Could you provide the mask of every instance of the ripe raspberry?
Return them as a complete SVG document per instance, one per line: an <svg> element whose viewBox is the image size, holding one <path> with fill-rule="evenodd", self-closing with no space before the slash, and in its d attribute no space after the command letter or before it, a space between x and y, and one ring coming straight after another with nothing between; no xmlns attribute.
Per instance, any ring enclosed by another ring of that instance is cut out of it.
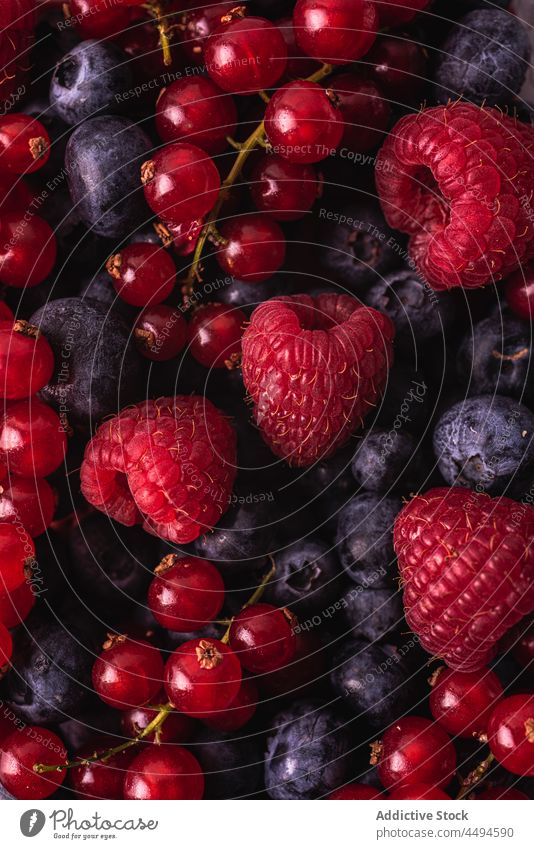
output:
<svg viewBox="0 0 534 849"><path fill-rule="evenodd" d="M506 631L534 609L534 509L505 497L495 498L463 488L443 488L434 489L413 499L396 517L394 532L394 543L403 584L406 619L426 650L443 658L452 669L468 672L477 670L486 665L494 653L494 646Z"/></svg>
<svg viewBox="0 0 534 849"><path fill-rule="evenodd" d="M236 442L234 430L220 412L206 398L177 396L146 401L124 409L116 416L102 425L86 448L81 470L81 487L83 495L91 504L117 521L129 526L141 523L146 531L173 542L184 544L192 541L216 523L228 507L236 471Z"/></svg>
<svg viewBox="0 0 534 849"><path fill-rule="evenodd" d="M265 440L275 454L288 460L292 465L305 466L334 453L363 422L365 416L373 407L384 385L392 356L393 325L387 317L373 309L363 307L359 301L348 295L324 294L314 298L307 295L273 298L257 307L242 339L244 383L254 403L254 415Z"/></svg>
<svg viewBox="0 0 534 849"><path fill-rule="evenodd" d="M390 225L410 235L410 252L422 275L437 291L454 287L476 288L507 276L534 255L534 215L531 201L534 178L534 158L530 149L534 142L534 130L496 110L465 103L456 103L443 107L436 107L402 118L390 133L377 158L376 182L384 213Z"/></svg>

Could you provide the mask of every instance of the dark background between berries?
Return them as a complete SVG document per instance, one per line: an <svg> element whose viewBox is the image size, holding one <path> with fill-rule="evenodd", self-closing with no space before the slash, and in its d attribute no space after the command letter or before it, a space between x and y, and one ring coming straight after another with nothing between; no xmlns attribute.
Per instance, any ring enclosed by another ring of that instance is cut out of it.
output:
<svg viewBox="0 0 534 849"><path fill-rule="evenodd" d="M534 105L534 77L523 3L435 0L406 23L390 27L350 69L355 78L328 108L347 110L341 142L287 189L267 190L263 174L291 179L290 168L256 149L226 199L218 227L228 242L205 244L194 321L182 302L181 282L189 272L197 234L169 227L165 235L175 277L159 311L143 289L128 288L125 257L156 256L161 243L138 169L168 143L162 113L162 89L201 75L202 54L195 50L199 28L236 4L168 1L165 13L185 15L171 42L171 65L165 66L154 23L140 7L116 8L109 22L83 14L93 0L71 0L71 10L83 23L65 26L61 3L45 2L34 22L29 0L8 0L0 57L15 79L0 86L0 116L19 112L40 120L51 140L48 161L10 195L0 172L0 249L3 217L15 208L43 218L55 235L58 253L52 269L33 287L15 288L0 268L1 298L17 318L38 326L54 354L54 370L40 386L39 398L56 411L68 441L64 460L46 476L56 502L54 517L44 521L46 492L32 506L38 524L29 595L0 603L0 616L13 636L13 657L0 682L0 749L10 733L38 725L57 736L70 758L116 746L147 725L157 712L145 706L120 711L105 700L92 667L108 634L126 634L166 660L187 640L219 640L272 566L276 568L260 601L296 616L276 624L294 654L281 668L247 668L247 689L238 705L244 724L172 715L162 729L162 748L142 741L134 751L115 756L107 770L101 765L72 770L62 785L43 794L55 799L140 798L139 780L156 756L169 773L173 746L187 749L205 771L204 799L326 799L335 791L351 799L393 792L396 779L383 762L371 765L368 746L379 738L394 746L385 732L400 717L419 717L430 766L419 782L439 785L453 799L462 789L461 781L488 755L484 743L451 727L455 755L437 719L440 692L428 682L441 663L426 652L406 620L393 536L394 520L413 495L438 487L467 486L477 495L507 496L522 505L534 505L534 387L531 367L534 263L519 270L520 280L434 293L409 259L407 235L389 227L378 200L374 168L377 151L400 118L452 100L497 107L529 126ZM394 362L363 426L334 455L302 468L270 450L254 420L239 362L241 335L256 307L280 295L350 295L388 317L395 327ZM181 543L149 534L147 524L128 527L84 499L80 472L86 447L100 426L129 405L192 394L206 397L232 426L237 439L235 479L213 530ZM158 562L172 554L205 558L217 567L224 583L224 603L212 621L196 631L163 628L146 599ZM534 696L534 619L531 612L500 640L490 665L494 674L480 698ZM253 92L227 99L215 132L205 134L204 147L224 180L237 154L225 136L243 142L263 118L265 103ZM289 68L267 94L289 80L312 75L321 65L298 48L290 28L293 0L249 0L246 12L278 23L288 45ZM473 793L481 798L534 798L534 780L495 760ZM255 223L267 248L234 277L227 244L242 244ZM456 774L441 778L431 755L436 745L456 761ZM150 334L172 316L175 340L150 349ZM0 491L0 515L18 515L10 483ZM161 683L145 702L155 706L167 701ZM201 116L212 109L204 73ZM108 260L122 253L122 266L113 277ZM208 177L199 191L199 205L212 190ZM178 779L165 793L187 795ZM341 64L326 81L335 90ZM1 798L17 796L0 784ZM278 215L251 218L258 210Z"/></svg>

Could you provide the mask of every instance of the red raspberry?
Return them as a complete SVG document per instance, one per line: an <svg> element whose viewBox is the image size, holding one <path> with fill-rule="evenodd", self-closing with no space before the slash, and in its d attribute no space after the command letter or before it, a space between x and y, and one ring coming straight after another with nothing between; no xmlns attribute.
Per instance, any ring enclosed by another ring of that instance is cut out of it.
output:
<svg viewBox="0 0 534 849"><path fill-rule="evenodd" d="M257 307L242 340L242 364L244 383L254 403L254 415L265 440L273 452L296 466L307 466L319 459L332 455L337 448L348 440L357 427L363 426L364 417L374 406L384 385L392 356L393 325L387 317L372 309L363 307L357 299L347 295L324 294L314 298L307 295L273 298Z"/></svg>
<svg viewBox="0 0 534 849"><path fill-rule="evenodd" d="M443 658L451 669L469 672L483 668L493 656L495 645L506 631L534 609L534 508L504 497L496 498L462 488L442 487L415 497L396 517L394 532L394 544L404 588L404 604L407 621L427 651Z"/></svg>
<svg viewBox="0 0 534 849"><path fill-rule="evenodd" d="M534 158L530 149L534 143L534 130L496 110L465 103L456 103L443 107L436 107L402 118L392 130L377 157L376 183L384 212L389 225L410 235L410 253L422 274L437 291L458 286L472 289L504 278L534 256L534 206L531 201L534 178Z"/></svg>
<svg viewBox="0 0 534 849"><path fill-rule="evenodd" d="M117 521L129 526L141 523L146 531L173 542L184 544L192 541L216 523L228 507L236 471L236 445L235 432L227 420L208 400L195 396L178 396L146 401L124 409L115 417L101 425L86 448L81 470L81 487L83 495L91 504Z"/></svg>

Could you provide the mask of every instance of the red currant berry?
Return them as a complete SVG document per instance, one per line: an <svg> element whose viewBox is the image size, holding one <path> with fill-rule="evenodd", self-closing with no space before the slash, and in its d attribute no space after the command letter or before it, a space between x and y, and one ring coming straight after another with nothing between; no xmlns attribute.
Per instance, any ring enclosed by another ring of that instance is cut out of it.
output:
<svg viewBox="0 0 534 849"><path fill-rule="evenodd" d="M380 27L395 27L411 21L416 16L418 12L426 8L429 4L431 0L375 0L379 17Z"/></svg>
<svg viewBox="0 0 534 849"><path fill-rule="evenodd" d="M56 259L56 238L49 224L43 219L35 215L28 219L17 212L4 215L0 218L0 281L6 285L19 288L36 286L44 280L52 270Z"/></svg>
<svg viewBox="0 0 534 849"><path fill-rule="evenodd" d="M534 774L534 694L517 694L504 699L495 707L488 724L488 742L492 753L499 762L509 771L515 774L525 776Z"/></svg>
<svg viewBox="0 0 534 849"><path fill-rule="evenodd" d="M373 744L371 763L378 763L378 773L381 783L386 789L408 785L425 784L440 788L446 786L453 776L456 766L456 755L454 747L449 737L439 724L418 716L405 716L400 719L386 731L381 742Z"/></svg>
<svg viewBox="0 0 534 849"><path fill-rule="evenodd" d="M12 311L8 304L3 301L0 301L0 322L8 321L12 323L14 319L14 316Z"/></svg>
<svg viewBox="0 0 534 849"><path fill-rule="evenodd" d="M213 81L206 77L196 77L177 80L164 90L157 101L156 116L156 129L163 142L187 141L212 154L220 153L228 147L227 136L233 136L236 130L237 116L236 106L231 96L221 91Z"/></svg>
<svg viewBox="0 0 534 849"><path fill-rule="evenodd" d="M137 753L133 747L115 754L103 761L96 761L88 762L69 770L70 785L75 792L77 797L84 798L117 800L123 798L123 789L126 772ZM102 754L121 743L119 739L102 736L85 745L76 755L76 759L82 760L97 754Z"/></svg>
<svg viewBox="0 0 534 849"><path fill-rule="evenodd" d="M248 214L229 219L219 229L224 242L217 254L217 259L222 269L229 275L249 283L261 282L273 276L283 264L285 257L285 237L279 225L267 216L260 214Z"/></svg>
<svg viewBox="0 0 534 849"><path fill-rule="evenodd" d="M13 646L11 636L9 631L4 624L0 621L0 670L7 665L11 659Z"/></svg>
<svg viewBox="0 0 534 849"><path fill-rule="evenodd" d="M67 5L70 17L74 22L76 29L83 38L88 39L93 38L97 39L109 37L119 32L128 26L130 19L130 13L127 8L115 7L109 3L109 0L69 0Z"/></svg>
<svg viewBox="0 0 534 849"><path fill-rule="evenodd" d="M169 297L174 288L176 280L176 269L173 261L163 247L145 242L129 244L119 252L110 257L106 264L106 269L113 279L113 285L119 297L125 302L134 306L144 306L157 304Z"/></svg>
<svg viewBox="0 0 534 849"><path fill-rule="evenodd" d="M315 169L311 166L289 162L281 157L274 155L264 155L258 162L252 174L250 186L253 201L258 210L279 221L290 221L302 218L312 207L319 194L320 186Z"/></svg>
<svg viewBox="0 0 534 849"><path fill-rule="evenodd" d="M267 107L265 115L265 128L268 139L273 148L273 152L294 163L315 163L327 157L338 147L343 135L344 125L340 110L333 104L327 91L316 83L304 80L287 83L274 93Z"/></svg>
<svg viewBox="0 0 534 849"><path fill-rule="evenodd" d="M520 623L520 631L512 648L512 652L514 657L522 666L526 667L534 662L534 621L532 621L528 627Z"/></svg>
<svg viewBox="0 0 534 849"><path fill-rule="evenodd" d="M531 322L534 317L534 262L520 269L508 278L505 284L504 292L508 305L513 312L521 318Z"/></svg>
<svg viewBox="0 0 534 849"><path fill-rule="evenodd" d="M182 45L189 59L201 63L203 56L203 51L206 40L222 23L222 19L232 11L237 6L235 2L221 2L210 5L201 5L186 11L182 16L181 22L182 36Z"/></svg>
<svg viewBox="0 0 534 849"><path fill-rule="evenodd" d="M49 158L50 140L46 129L40 121L22 113L12 113L8 115L0 116L0 166L15 174L33 173L43 166Z"/></svg>
<svg viewBox="0 0 534 849"><path fill-rule="evenodd" d="M186 642L177 648L167 662L165 669L165 687L168 698L176 709L190 716L201 717L225 710L235 700L240 688L242 677L241 666L234 652L224 643L215 639L199 638Z"/></svg>
<svg viewBox="0 0 534 849"><path fill-rule="evenodd" d="M164 243L167 247L172 244L176 253L180 256L187 256L194 252L204 223L203 218L176 224L169 222L162 226L162 236Z"/></svg>
<svg viewBox="0 0 534 849"><path fill-rule="evenodd" d="M136 322L134 332L135 342L141 354L152 361L165 361L175 358L182 350L186 344L188 332L187 325L182 313L177 309L158 303L143 310Z"/></svg>
<svg viewBox="0 0 534 849"><path fill-rule="evenodd" d="M52 523L55 507L55 498L53 490L44 478L27 478L14 475L10 475L9 479L0 486L0 521L16 523L23 526L31 537L39 536Z"/></svg>
<svg viewBox="0 0 534 849"><path fill-rule="evenodd" d="M391 115L391 109L389 103L383 96L377 84L370 80L366 80L360 73L352 72L336 76L331 82L337 99L337 103L345 124L342 143L355 152L365 152L383 143Z"/></svg>
<svg viewBox="0 0 534 849"><path fill-rule="evenodd" d="M10 182L6 174L0 177L0 215L5 215L9 213L17 213L18 217L27 213L31 205L34 200L34 196L30 189L23 179L19 177L14 185Z"/></svg>
<svg viewBox="0 0 534 849"><path fill-rule="evenodd" d="M295 619L287 609L279 609L269 604L259 603L245 608L234 618L230 630L230 644L243 667L253 673L269 672L284 666L294 658L296 651L296 637L294 631Z"/></svg>
<svg viewBox="0 0 534 849"><path fill-rule="evenodd" d="M0 456L7 465L10 472L29 477L45 477L57 469L64 459L67 447L66 436L59 417L55 411L41 401L33 399L14 402L7 405L0 431Z"/></svg>
<svg viewBox="0 0 534 849"><path fill-rule="evenodd" d="M2 594L14 591L25 582L25 566L35 560L35 548L32 540L24 529L9 523L0 523L0 590Z"/></svg>
<svg viewBox="0 0 534 849"><path fill-rule="evenodd" d="M3 741L13 732L14 728L14 720L3 712L0 715L0 751L2 746Z"/></svg>
<svg viewBox="0 0 534 849"><path fill-rule="evenodd" d="M395 789L388 797L389 800L419 800L423 799L432 800L448 800L452 798L437 787L429 784L418 783L420 784L412 784Z"/></svg>
<svg viewBox="0 0 534 849"><path fill-rule="evenodd" d="M0 593L0 621L8 628L15 628L25 620L33 607L35 603L36 599L30 583L25 581L16 589L9 593Z"/></svg>
<svg viewBox="0 0 534 849"><path fill-rule="evenodd" d="M193 736L195 725L194 720L173 710L167 717L157 732L153 732L143 739L148 743L152 742L165 743L186 743ZM158 709L140 706L132 708L121 715L121 727L125 736L132 738L136 737L154 720L158 713ZM166 694L162 692L154 698L154 704L162 704L166 702Z"/></svg>
<svg viewBox="0 0 534 849"><path fill-rule="evenodd" d="M530 801L530 797L513 787L512 788L500 786L490 787L477 793L473 798L476 800L509 800L513 801L518 800L526 800Z"/></svg>
<svg viewBox="0 0 534 849"><path fill-rule="evenodd" d="M37 800L46 798L54 793L59 785L63 784L66 774L66 770L55 770L39 774L33 768L35 764L49 765L67 763L67 754L63 742L56 734L49 730L38 726L27 726L23 729L14 731L3 743L0 758L0 781L6 790L17 799Z"/></svg>
<svg viewBox="0 0 534 849"><path fill-rule="evenodd" d="M234 20L219 27L207 40L204 46L204 56L207 72L220 88L230 93L243 94L270 88L280 79L286 69L287 59L287 47L282 34L276 25L266 19L257 17L247 17Z"/></svg>
<svg viewBox="0 0 534 849"><path fill-rule="evenodd" d="M472 673L461 672L441 667L437 673L430 696L430 709L434 718L450 734L468 738L486 733L488 721L497 701L502 697L503 689L498 678L492 671L485 669Z"/></svg>
<svg viewBox="0 0 534 849"><path fill-rule="evenodd" d="M224 732L230 732L238 730L247 724L255 714L259 698L257 687L251 679L243 679L241 685L240 689L235 699L228 708L212 716L204 717L204 722L211 727Z"/></svg>
<svg viewBox="0 0 534 849"><path fill-rule="evenodd" d="M204 791L204 775L196 758L187 750L171 744L163 744L159 746L146 746L131 763L124 782L124 798L128 800L195 800L202 799Z"/></svg>
<svg viewBox="0 0 534 849"><path fill-rule="evenodd" d="M302 632L296 635L296 653L291 663L286 666L262 676L259 683L263 694L270 698L287 697L294 699L306 696L314 691L317 681L327 674L325 654L316 636Z"/></svg>
<svg viewBox="0 0 534 849"><path fill-rule="evenodd" d="M202 217L210 211L216 202L220 188L220 177L214 162L201 148L180 142L175 142L157 151L153 158L142 165L141 174L146 201L152 210L165 221L182 222Z"/></svg>
<svg viewBox="0 0 534 849"><path fill-rule="evenodd" d="M381 35L366 58L366 65L369 73L379 85L381 90L386 98L391 101L396 101L402 104L409 104L415 101L425 82L427 75L427 55L423 48L415 42L410 36L396 37Z"/></svg>
<svg viewBox="0 0 534 849"><path fill-rule="evenodd" d="M326 798L329 800L363 800L378 799L382 798L382 793L375 788L364 784L356 783L350 783L334 791Z"/></svg>
<svg viewBox="0 0 534 849"><path fill-rule="evenodd" d="M93 665L92 677L94 689L101 699L112 707L125 710L131 707L145 704L155 697L161 688L163 676L163 663L160 652L151 644L141 640L135 640L121 635L111 637L104 645L104 649Z"/></svg>
<svg viewBox="0 0 534 849"><path fill-rule="evenodd" d="M297 43L306 54L329 64L347 64L365 55L375 40L378 27L378 18L374 0L297 0L293 15Z"/></svg>
<svg viewBox="0 0 534 849"><path fill-rule="evenodd" d="M304 79L310 76L319 69L320 63L306 55L303 52L297 44L295 31L292 18L288 17L276 21L276 24L280 30L285 41L288 55L285 77L290 80L299 79Z"/></svg>
<svg viewBox="0 0 534 849"><path fill-rule="evenodd" d="M45 337L33 326L24 321L18 320L14 322L0 321L0 397L12 400L26 398L34 394L47 384L51 377L54 369L54 358L51 347Z"/></svg>
<svg viewBox="0 0 534 849"><path fill-rule="evenodd" d="M189 327L190 351L192 355L198 362L207 367L222 368L239 362L241 351L241 341L243 330L247 320L246 315L239 309L229 307L223 304L214 304L201 305L193 314ZM173 629L177 630L192 630L190 629Z"/></svg>
<svg viewBox="0 0 534 849"><path fill-rule="evenodd" d="M198 630L216 618L224 604L224 584L220 573L213 564L206 560L194 557L181 557L171 554L163 559L155 571L155 577L151 583L148 593L148 604L155 618L164 628L180 632L190 632Z"/></svg>

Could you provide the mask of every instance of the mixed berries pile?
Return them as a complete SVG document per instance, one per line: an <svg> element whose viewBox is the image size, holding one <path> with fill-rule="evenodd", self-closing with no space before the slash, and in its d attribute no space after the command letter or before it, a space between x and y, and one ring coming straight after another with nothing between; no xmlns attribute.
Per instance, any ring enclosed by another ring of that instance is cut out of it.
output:
<svg viewBox="0 0 534 849"><path fill-rule="evenodd" d="M255 0L249 2L4 0L0 52L0 598L0 797L7 799L531 799L534 795L534 372L531 367L534 302L534 97L529 98L530 41L517 4L434 0Z"/></svg>

